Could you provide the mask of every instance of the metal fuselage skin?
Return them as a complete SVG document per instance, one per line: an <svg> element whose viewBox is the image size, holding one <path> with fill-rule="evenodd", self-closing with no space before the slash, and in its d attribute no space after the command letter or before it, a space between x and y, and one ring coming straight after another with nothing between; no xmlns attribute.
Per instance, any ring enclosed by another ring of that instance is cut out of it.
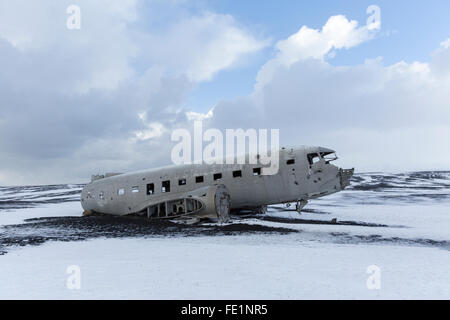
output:
<svg viewBox="0 0 450 320"><path fill-rule="evenodd" d="M121 174L93 181L85 186L81 195L81 201L83 209L104 214L119 215L134 214L140 212L150 205L169 199L181 197L187 193L200 188L220 184L225 185L229 192L231 203L231 209L247 209L256 208L273 204L285 203L312 199L331 194L343 190L349 181L342 181L341 169L327 161L321 155L335 151L320 147L300 147L298 148L281 148L279 155L279 169L277 174L273 175L256 174L254 170L262 166L250 164L217 165L199 164L172 166L125 174ZM170 181L170 191L163 192L163 181ZM307 156L312 154L317 155L315 164ZM149 184L153 184L154 190L149 195L148 188ZM232 174L237 171L241 171L241 176L236 177ZM203 177L203 182L198 182L196 177ZM216 180L217 174L221 174L221 178Z"/></svg>

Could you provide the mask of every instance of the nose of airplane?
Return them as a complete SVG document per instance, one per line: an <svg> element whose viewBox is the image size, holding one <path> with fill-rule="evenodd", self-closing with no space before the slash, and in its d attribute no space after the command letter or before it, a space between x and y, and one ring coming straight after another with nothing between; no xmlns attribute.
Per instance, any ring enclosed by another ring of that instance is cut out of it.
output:
<svg viewBox="0 0 450 320"><path fill-rule="evenodd" d="M340 169L339 171L341 186L342 190L343 190L348 186L350 185L350 180L354 173L354 168L350 169Z"/></svg>

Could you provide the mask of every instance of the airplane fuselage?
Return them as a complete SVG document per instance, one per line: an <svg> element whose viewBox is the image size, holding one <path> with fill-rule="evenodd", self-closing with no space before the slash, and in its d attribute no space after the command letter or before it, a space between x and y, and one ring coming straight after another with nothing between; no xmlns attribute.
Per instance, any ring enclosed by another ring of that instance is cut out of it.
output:
<svg viewBox="0 0 450 320"><path fill-rule="evenodd" d="M229 195L229 209L247 209L256 208L273 204L303 201L331 194L342 190L348 185L350 176L354 171L343 170L327 161L325 155L334 153L334 150L318 147L302 147L298 148L284 148L280 149L279 168L278 173L273 175L264 175L261 165L251 164L227 164L221 165L195 164L166 167L124 174L120 174L95 180L85 186L82 192L81 198L83 210L114 215L142 214L152 206L161 203L165 203L167 208L167 201L179 200L196 197L195 190L203 190L216 185L224 185ZM166 217L177 212L176 207L172 213L167 212ZM158 207L158 213L162 209Z"/></svg>

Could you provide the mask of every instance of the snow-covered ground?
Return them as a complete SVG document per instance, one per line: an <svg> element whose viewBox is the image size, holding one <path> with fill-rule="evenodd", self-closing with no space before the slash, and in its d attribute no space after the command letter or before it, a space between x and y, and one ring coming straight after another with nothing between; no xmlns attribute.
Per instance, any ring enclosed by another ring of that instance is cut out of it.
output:
<svg viewBox="0 0 450 320"><path fill-rule="evenodd" d="M195 227L154 226L147 222L115 219L106 222L81 218L81 206L76 200L81 186L54 186L50 188L0 188L0 258L0 299L110 299L384 299L450 299L450 173L438 173L380 174L360 174L355 177L351 188L333 196L311 202L302 215L281 206L271 207L266 215L252 216L235 216L232 223L222 226L207 224ZM67 273L68 266L78 266L80 271L80 289L68 289L67 280L73 280L74 273ZM369 266L374 266L379 272L367 273ZM369 284L380 284L379 289L366 285L369 278ZM337 218L337 223L330 223L332 218Z"/></svg>

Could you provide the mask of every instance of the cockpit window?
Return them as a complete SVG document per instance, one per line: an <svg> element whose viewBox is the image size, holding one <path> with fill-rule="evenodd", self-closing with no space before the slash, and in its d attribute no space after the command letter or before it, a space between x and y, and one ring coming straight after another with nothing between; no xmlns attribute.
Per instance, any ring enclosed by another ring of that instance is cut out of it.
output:
<svg viewBox="0 0 450 320"><path fill-rule="evenodd" d="M328 164L329 163L338 159L338 158L335 153L336 152L322 152L320 153L311 153L307 155L309 164L312 165L318 162L322 159Z"/></svg>
<svg viewBox="0 0 450 320"><path fill-rule="evenodd" d="M307 155L309 164L312 165L315 163L319 162L320 160L320 158L318 154L316 153L311 153Z"/></svg>
<svg viewBox="0 0 450 320"><path fill-rule="evenodd" d="M327 164L338 159L338 158L334 152L323 152L322 154L321 152L321 157L325 160Z"/></svg>

